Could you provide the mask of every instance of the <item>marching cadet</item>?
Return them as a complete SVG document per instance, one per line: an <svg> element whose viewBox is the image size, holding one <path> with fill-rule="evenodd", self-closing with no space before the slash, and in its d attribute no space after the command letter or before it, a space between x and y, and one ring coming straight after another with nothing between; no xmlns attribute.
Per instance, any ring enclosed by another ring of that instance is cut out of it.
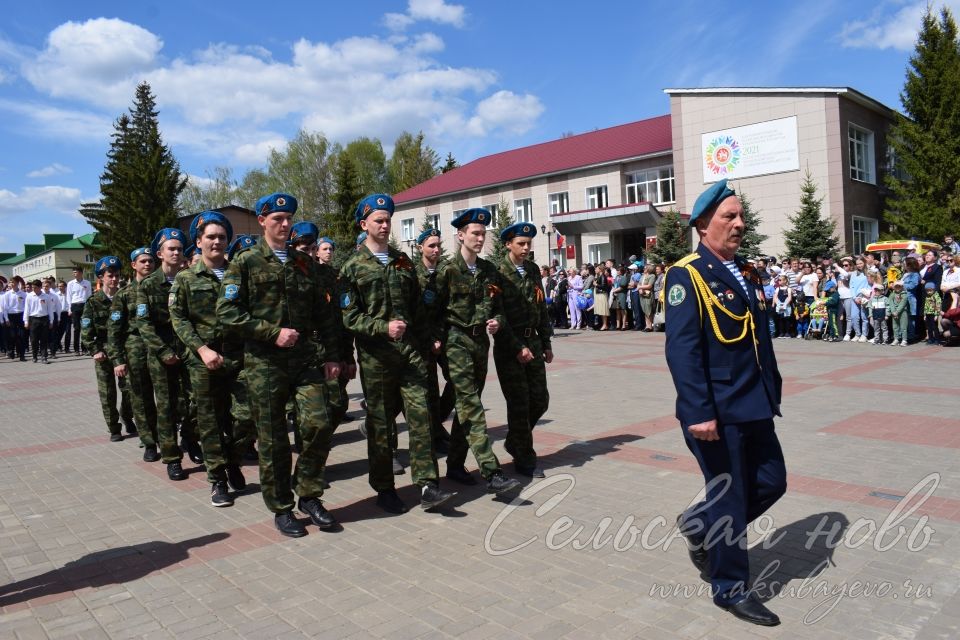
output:
<svg viewBox="0 0 960 640"><path fill-rule="evenodd" d="M438 507L456 494L439 489L437 462L432 442L427 404L427 369L421 354L429 345L428 327L421 317L420 293L413 263L407 255L390 247L389 241L394 202L388 194L373 194L360 201L354 216L367 236L359 249L348 258L341 268L339 300L344 324L355 336L362 386L367 406L366 422L370 485L377 493L377 505L389 513L404 513L408 509L396 492L392 464L391 431L402 400L409 433L410 463L413 482L421 489L421 507L426 510Z"/></svg>
<svg viewBox="0 0 960 640"><path fill-rule="evenodd" d="M9 330L6 337L9 360L18 357L20 361L26 361L25 351L27 338L23 327L24 311L24 302L27 294L24 290L25 283L22 277L16 275L11 278L9 291L2 295L3 305L4 324Z"/></svg>
<svg viewBox="0 0 960 640"><path fill-rule="evenodd" d="M58 338L59 322L60 314L62 310L62 304L54 289L54 279L50 277L42 279L42 288L43 292L46 296L52 311L52 318L46 342L50 359L56 359L56 355L59 344Z"/></svg>
<svg viewBox="0 0 960 640"><path fill-rule="evenodd" d="M29 335L32 355L34 364L38 362L38 356L42 356L42 364L49 364L48 357L48 336L50 328L54 320L54 306L48 296L42 290L42 283L38 278L31 282L31 290L24 299L23 326Z"/></svg>
<svg viewBox="0 0 960 640"><path fill-rule="evenodd" d="M468 449L472 450L490 492L504 497L520 492L521 484L503 474L489 438L481 397L487 373L489 345L488 334L495 334L505 325L497 268L479 256L485 241L487 225L491 222L491 212L482 208L470 208L453 220L460 246L456 254L438 269L437 280L438 304L444 311L445 333L442 343L455 393L456 418L452 427L447 465L447 477L466 484L476 483L464 466Z"/></svg>
<svg viewBox="0 0 960 640"><path fill-rule="evenodd" d="M197 428L208 480L211 484L211 504L216 508L234 504L227 487L240 491L247 487L240 466L246 445L235 432L230 413L231 387L241 368L242 349L230 349L223 336L222 327L216 313L221 281L227 268L226 252L233 235L231 224L221 213L206 210L195 217L190 225L190 234L201 257L197 263L177 274L170 292L169 313L174 330L186 348L185 362L197 404Z"/></svg>
<svg viewBox="0 0 960 640"><path fill-rule="evenodd" d="M297 200L289 194L277 193L259 198L254 209L263 232L263 241L237 254L225 273L216 310L228 339L244 339L244 361L253 417L258 429L261 491L267 508L275 514L275 527L286 537L306 536L305 526L293 516L294 490L299 497L296 507L322 529L336 528L336 519L322 504L324 467L329 453L332 428L325 390L325 380L335 380L339 373L337 331L333 309L318 287L317 265L312 257L288 246L292 216L297 211ZM303 445L294 470L291 488L291 451L284 410L290 396L296 399Z"/></svg>
<svg viewBox="0 0 960 640"><path fill-rule="evenodd" d="M447 454L449 449L449 434L443 426L443 421L450 415L454 405L454 390L450 378L445 356L441 353L435 353L431 347L423 353L427 365L428 399L431 423L431 432L437 454ZM420 260L416 262L416 272L421 291L425 320L430 328L430 334L436 341L440 341L443 322L442 310L437 303L436 273L441 256L441 233L439 229L429 229L421 233L416 240L420 255ZM437 372L438 364L445 381L443 393L440 393Z"/></svg>
<svg viewBox="0 0 960 640"><path fill-rule="evenodd" d="M501 276L503 307L509 327L496 332L494 347L494 359L499 383L506 401L508 428L505 444L506 451L513 456L517 473L530 477L544 478L543 470L537 465L537 457L533 445L533 429L549 406L545 365L553 361L551 341L552 329L541 283L539 267L528 259L532 238L537 235L536 226L521 221L506 228L499 234L508 251L498 266Z"/></svg>
<svg viewBox="0 0 960 640"><path fill-rule="evenodd" d="M172 327L169 311L170 290L176 274L181 270L184 235L178 228L164 228L157 232L151 247L153 253L160 261L159 268L142 280L137 291L137 327L148 351L148 366L156 399L158 442L162 461L167 467L168 479L175 481L183 480L187 477L182 468L183 447L195 464L202 464L202 454L196 438L194 422L186 409L189 380L181 358L183 347ZM181 447L177 443L177 427L180 423Z"/></svg>
<svg viewBox="0 0 960 640"><path fill-rule="evenodd" d="M257 429L251 414L246 382L246 370L242 367L234 382L231 391L231 412L234 422L234 434L241 434L240 439L247 443L243 456L245 461L255 462L260 459L255 447ZM237 254L255 245L257 240L252 236L240 233L231 243L228 250L228 260L232 262Z"/></svg>
<svg viewBox="0 0 960 640"><path fill-rule="evenodd" d="M134 278L113 297L107 331L106 352L114 367L114 374L125 381L129 392L131 406L141 444L144 448L143 460L151 463L160 459L157 447L157 409L154 397L154 390L149 373L146 347L139 333L138 324L135 320L137 307L137 293L141 282L153 271L155 264L151 247L140 247L131 252L130 257Z"/></svg>
<svg viewBox="0 0 960 640"><path fill-rule="evenodd" d="M103 414L110 434L110 442L117 442L123 440L119 420L121 416L116 407L118 381L122 391L126 386L115 378L114 367L106 352L107 335L112 301L118 290L121 264L119 258L112 256L104 256L95 263L94 275L101 281L101 288L88 299L81 312L81 338L89 353L93 354L96 375ZM130 405L121 408L125 422L132 426L133 419Z"/></svg>
<svg viewBox="0 0 960 640"><path fill-rule="evenodd" d="M772 506L786 491L785 460L775 431L773 417L780 414L782 382L767 326L769 309L757 270L737 254L746 226L742 204L724 178L703 192L695 202L689 218L701 240L695 252L678 261L666 273L666 358L677 393L676 412L686 444L699 463L707 487L706 500L688 508L676 521L687 542L693 566L710 577L714 604L753 624L772 626L781 622L747 586L750 576L746 535L747 525Z"/></svg>

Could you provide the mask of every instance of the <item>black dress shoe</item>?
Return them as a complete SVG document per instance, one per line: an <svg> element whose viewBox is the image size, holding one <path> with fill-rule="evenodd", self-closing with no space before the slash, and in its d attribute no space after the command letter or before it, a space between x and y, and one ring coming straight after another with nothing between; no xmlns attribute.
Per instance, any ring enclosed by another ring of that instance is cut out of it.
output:
<svg viewBox="0 0 960 640"><path fill-rule="evenodd" d="M681 522L683 517L683 513L677 517L676 523L678 528L686 541L689 556L694 566L702 576L709 576L709 558L707 550L700 544L695 543L689 535L684 532Z"/></svg>
<svg viewBox="0 0 960 640"><path fill-rule="evenodd" d="M187 474L183 471L181 463L178 461L167 463L167 468L168 478L173 481L179 481L187 479Z"/></svg>
<svg viewBox="0 0 960 640"><path fill-rule="evenodd" d="M532 478L545 478L545 474L542 468L535 465L533 466L515 465L515 469L518 474Z"/></svg>
<svg viewBox="0 0 960 640"><path fill-rule="evenodd" d="M461 484L471 486L476 485L477 481L474 476L470 473L462 466L458 467L454 467L448 468L446 475L447 478Z"/></svg>
<svg viewBox="0 0 960 640"><path fill-rule="evenodd" d="M120 433L111 433L110 437L110 441L113 442L119 442L123 440L124 438L122 434Z"/></svg>
<svg viewBox="0 0 960 640"><path fill-rule="evenodd" d="M382 509L390 513L399 514L407 513L408 508L399 497L395 489L391 489L378 492L376 503Z"/></svg>
<svg viewBox="0 0 960 640"><path fill-rule="evenodd" d="M742 620L755 624L763 626L776 626L780 624L780 620L778 616L769 610L753 593L749 593L744 599L737 603L730 605L718 605L723 609L731 613L736 617Z"/></svg>
<svg viewBox="0 0 960 640"><path fill-rule="evenodd" d="M158 453L156 445L146 445L144 449L143 458L144 462L154 462L160 459L160 455Z"/></svg>
<svg viewBox="0 0 960 640"><path fill-rule="evenodd" d="M226 467L226 474L229 485L235 492L243 491L246 487L246 482L239 465L229 464Z"/></svg>
<svg viewBox="0 0 960 640"><path fill-rule="evenodd" d="M457 492L448 492L441 490L437 484L433 482L428 482L422 489L421 500L420 507L425 510L436 508L455 496Z"/></svg>
<svg viewBox="0 0 960 640"><path fill-rule="evenodd" d="M523 489L521 483L514 479L507 478L500 470L496 470L488 480L487 493L494 493L499 497L511 497L517 495Z"/></svg>
<svg viewBox="0 0 960 640"><path fill-rule="evenodd" d="M295 538L306 536L307 532L303 524L298 520L289 512L279 513L275 515L275 527L282 535Z"/></svg>
<svg viewBox="0 0 960 640"><path fill-rule="evenodd" d="M312 497L308 498L300 498L297 506L299 511L309 516L312 522L320 529L330 529L336 527L338 523L334 516L324 507L321 500L317 498Z"/></svg>

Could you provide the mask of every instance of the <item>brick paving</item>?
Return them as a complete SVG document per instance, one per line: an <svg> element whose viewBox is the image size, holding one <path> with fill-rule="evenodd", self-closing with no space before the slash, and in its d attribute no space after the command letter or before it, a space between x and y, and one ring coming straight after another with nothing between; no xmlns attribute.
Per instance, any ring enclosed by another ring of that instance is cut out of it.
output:
<svg viewBox="0 0 960 640"><path fill-rule="evenodd" d="M960 638L960 561L953 549L960 532L960 402L954 382L960 351L918 345L906 348L775 340L785 382L784 417L776 422L788 464L789 490L752 538L751 560L755 575L762 573L771 607L784 623L770 630L744 624L714 607L670 525L701 488L702 480L673 417L674 392L664 360L662 334L562 332L555 342L558 360L549 367L551 408L534 435L548 479L528 487L524 500L510 506L468 486L446 513L388 516L377 509L366 479L365 447L354 422L340 426L330 459L326 502L344 525L339 533L311 531L305 539L289 540L277 534L258 494L256 466L244 467L251 488L229 509L213 509L203 473L188 464L189 480L171 484L160 463L143 463L135 438L110 444L100 414L91 359L67 355L46 366L0 360L0 638L590 638ZM502 461L505 408L495 381L484 393L489 423ZM418 499L407 475L397 478L400 495L412 506ZM351 385L351 414L359 417L359 383Z"/></svg>

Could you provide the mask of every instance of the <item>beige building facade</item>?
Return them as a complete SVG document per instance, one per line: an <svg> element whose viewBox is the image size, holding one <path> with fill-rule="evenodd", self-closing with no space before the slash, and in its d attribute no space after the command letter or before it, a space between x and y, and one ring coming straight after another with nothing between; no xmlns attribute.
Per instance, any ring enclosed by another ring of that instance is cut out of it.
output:
<svg viewBox="0 0 960 640"><path fill-rule="evenodd" d="M78 265L84 269L84 277L89 280L93 279L92 271L94 256L88 246L96 244L96 234L92 233L75 238L70 234L44 234L44 244L35 244L25 245L23 253L0 262L3 269L2 274L6 277L19 276L27 282L51 276L58 280L68 281L73 278L73 268Z"/></svg>

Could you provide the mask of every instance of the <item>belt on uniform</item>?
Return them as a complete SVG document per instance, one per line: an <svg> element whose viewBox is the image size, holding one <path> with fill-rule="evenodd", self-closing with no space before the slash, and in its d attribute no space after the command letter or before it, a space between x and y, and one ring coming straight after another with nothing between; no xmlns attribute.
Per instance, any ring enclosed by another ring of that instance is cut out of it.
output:
<svg viewBox="0 0 960 640"><path fill-rule="evenodd" d="M487 328L485 324L478 324L465 327L461 327L457 325L450 325L459 331L471 337L476 338L486 335Z"/></svg>
<svg viewBox="0 0 960 640"><path fill-rule="evenodd" d="M524 338L529 338L539 334L536 328L532 327L528 327L524 328L515 328L514 332Z"/></svg>

